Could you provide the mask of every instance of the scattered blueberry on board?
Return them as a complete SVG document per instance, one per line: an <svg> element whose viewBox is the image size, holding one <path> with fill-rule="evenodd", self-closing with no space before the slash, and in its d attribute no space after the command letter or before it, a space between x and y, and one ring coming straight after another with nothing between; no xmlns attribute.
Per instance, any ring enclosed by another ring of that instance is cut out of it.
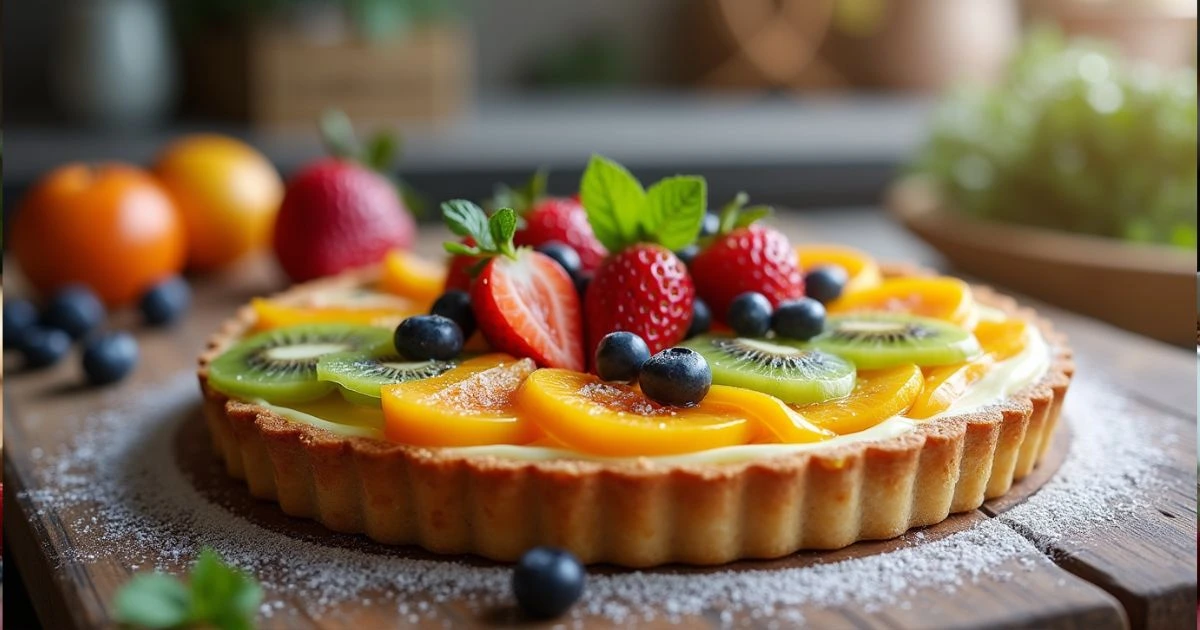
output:
<svg viewBox="0 0 1200 630"><path fill-rule="evenodd" d="M729 307L726 320L729 326L741 337L762 337L770 330L772 311L772 306L769 300L761 293L750 291L738 295L731 303Z"/></svg>
<svg viewBox="0 0 1200 630"><path fill-rule="evenodd" d="M84 346L82 361L84 372L89 383L96 385L103 385L117 382L130 374L138 362L139 354L138 344L131 334L121 331L102 334L88 340Z"/></svg>
<svg viewBox="0 0 1200 630"><path fill-rule="evenodd" d="M521 611L532 619L548 619L561 616L582 596L586 580L586 571L580 562L568 551L550 547L536 547L526 552L519 560L513 570L512 579L513 594Z"/></svg>
<svg viewBox="0 0 1200 630"><path fill-rule="evenodd" d="M60 329L38 326L33 326L25 331L20 348L27 368L34 369L48 367L57 363L70 351L72 341L70 336Z"/></svg>
<svg viewBox="0 0 1200 630"><path fill-rule="evenodd" d="M3 308L3 324L4 346L7 349L11 348L16 349L20 348L27 332L38 323L38 313L36 307L28 300L13 298L5 301Z"/></svg>
<svg viewBox="0 0 1200 630"><path fill-rule="evenodd" d="M844 290L849 278L848 274L843 267L835 265L826 265L813 268L805 275L805 292L807 296L826 305L840 297Z"/></svg>
<svg viewBox="0 0 1200 630"><path fill-rule="evenodd" d="M598 376L606 381L625 382L633 382L637 380L643 365L650 357L650 352L647 344L638 334L626 331L617 331L604 336L596 348L595 363Z"/></svg>
<svg viewBox="0 0 1200 630"><path fill-rule="evenodd" d="M456 323L459 327L464 338L469 338L474 332L476 328L476 323L469 295L466 291L459 289L450 289L438 298L432 306L430 314L445 317Z"/></svg>
<svg viewBox="0 0 1200 630"><path fill-rule="evenodd" d="M397 328L394 334L394 342L397 352L412 361L433 360L451 360L461 353L464 343L464 335L458 324L446 317L439 315L419 315L405 319Z"/></svg>
<svg viewBox="0 0 1200 630"><path fill-rule="evenodd" d="M805 298L789 301L779 305L771 318L771 325L776 334L782 337L800 340L808 340L823 332L826 318L826 310L823 304L814 298Z"/></svg>
<svg viewBox="0 0 1200 630"><path fill-rule="evenodd" d="M191 288L182 277L174 276L155 285L144 294L139 303L139 307L145 322L153 326L160 326L172 323L179 319L188 309L191 303Z"/></svg>
<svg viewBox="0 0 1200 630"><path fill-rule="evenodd" d="M673 347L661 351L653 356L643 364L639 382L644 395L661 404L680 407L690 407L699 404L707 394L712 384L712 373L706 359L696 351L683 347Z"/></svg>
<svg viewBox="0 0 1200 630"><path fill-rule="evenodd" d="M42 325L63 331L73 339L79 339L102 324L106 316L106 309L97 296L87 287L80 285L71 285L60 290L51 298L42 314Z"/></svg>

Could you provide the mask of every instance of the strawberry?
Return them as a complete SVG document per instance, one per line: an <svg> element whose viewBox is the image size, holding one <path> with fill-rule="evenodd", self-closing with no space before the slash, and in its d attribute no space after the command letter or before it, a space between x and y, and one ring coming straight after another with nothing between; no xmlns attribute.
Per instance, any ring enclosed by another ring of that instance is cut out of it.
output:
<svg viewBox="0 0 1200 630"><path fill-rule="evenodd" d="M513 242L517 218L514 210L507 208L500 209L489 219L482 209L469 201L455 200L442 205L445 221L455 234L473 239L474 245L448 241L444 246L452 254L482 259L482 265L470 288L472 309L479 329L492 347L518 357L530 357L541 367L554 367L582 371L584 367L580 302L572 280L565 270L550 257L525 247L515 248Z"/></svg>
<svg viewBox="0 0 1200 630"><path fill-rule="evenodd" d="M621 329L639 334L654 353L682 341L690 325L695 291L687 267L673 252L691 244L698 234L705 211L705 182L700 177L678 176L664 179L646 190L623 166L599 156L594 156L589 163L581 184L581 196L596 237L613 254L603 262L588 287L585 298L589 357L605 334Z"/></svg>
<svg viewBox="0 0 1200 630"><path fill-rule="evenodd" d="M299 282L378 262L391 248L408 249L413 242L416 230L415 222L400 199L392 182L355 162L336 158L326 158L309 165L288 182L274 228L274 252L281 267L293 281Z"/></svg>
<svg viewBox="0 0 1200 630"><path fill-rule="evenodd" d="M465 255L453 255L448 264L448 270L444 290L458 289L469 292L473 278L472 268L479 262L477 258ZM475 246L474 238L467 237L460 242L469 248Z"/></svg>
<svg viewBox="0 0 1200 630"><path fill-rule="evenodd" d="M778 230L753 222L769 213L769 209L761 206L745 208L747 197L741 193L722 210L719 231L691 262L691 271L696 276L696 292L707 303L715 317L723 321L732 301L742 292L755 291L765 295L773 306L805 296L803 278L793 248L785 235Z"/></svg>
<svg viewBox="0 0 1200 630"><path fill-rule="evenodd" d="M576 197L551 197L545 195L546 172L538 170L521 190L501 187L492 203L514 208L523 219L524 225L517 230L514 240L516 245L536 247L550 241L557 241L570 245L580 256L583 272L588 275L594 272L608 253L604 246L596 239L584 208Z"/></svg>

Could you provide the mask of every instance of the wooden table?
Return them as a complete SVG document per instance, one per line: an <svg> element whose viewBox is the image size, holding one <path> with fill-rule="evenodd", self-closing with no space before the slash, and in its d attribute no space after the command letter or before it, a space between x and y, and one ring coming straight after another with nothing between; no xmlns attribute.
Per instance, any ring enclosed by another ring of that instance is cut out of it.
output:
<svg viewBox="0 0 1200 630"><path fill-rule="evenodd" d="M1195 365L1190 351L1160 344L1042 304L1031 303L1069 335L1080 367L1077 379L1088 379L1124 399L1125 413L1135 414L1146 429L1171 436L1157 465L1169 488L1152 498L1154 508L1132 526L1116 528L1099 525L1088 535L1013 559L1012 564L1035 568L1007 578L984 575L949 594L939 589L917 590L905 605L866 612L850 606L804 610L805 619L815 627L930 627L1191 628L1196 604L1196 414ZM196 353L218 322L253 295L270 291L279 283L269 266L251 264L223 276L196 280L197 307L185 323L169 332L138 329L143 355L142 366L128 382L103 391L79 387L78 363L70 360L46 372L19 374L12 357L6 357L4 467L8 490L6 536L44 624L54 628L102 626L108 623L112 594L130 575L129 567L109 557L86 563L62 560L77 540L92 534L72 528L71 521L18 490L34 490L33 449L50 450L67 438L58 424L46 420L114 404L127 392L142 390L192 370ZM885 258L938 264L931 251L874 212L845 210L836 212L783 216L780 221L797 241L830 240L860 245ZM1012 494L927 531L922 541L959 531L1003 513L1033 491L1033 482L1016 487ZM397 621L386 609L328 618L275 617L264 624L269 627L339 627ZM862 544L831 554L801 554L779 562L779 566L800 566L883 551L915 543L911 536L896 541ZM482 626L515 622L511 614L478 615L452 603L444 604L450 620ZM253 502L244 495L228 500L266 524L277 517L273 505ZM1051 475L1068 447L1066 434L1060 433L1053 454L1034 476ZM690 627L712 627L718 623L715 613L685 620ZM440 233L427 234L421 248L436 251ZM115 325L133 322L132 314L119 314ZM763 626L765 621L738 618L737 622ZM6 281L10 291L18 282L11 272ZM292 592L290 602L305 596Z"/></svg>

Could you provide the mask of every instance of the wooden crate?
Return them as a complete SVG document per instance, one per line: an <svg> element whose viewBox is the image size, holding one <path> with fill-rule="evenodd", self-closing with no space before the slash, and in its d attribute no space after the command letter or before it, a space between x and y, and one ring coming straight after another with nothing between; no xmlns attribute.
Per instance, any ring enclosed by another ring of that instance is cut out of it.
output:
<svg viewBox="0 0 1200 630"><path fill-rule="evenodd" d="M325 42L294 29L266 26L219 33L196 39L188 49L188 104L195 115L236 120L267 127L312 125L322 111L333 106L341 109L357 122L409 120L434 121L450 118L466 109L469 101L472 70L470 38L464 27L437 24L416 29L396 37L376 42L353 36Z"/></svg>

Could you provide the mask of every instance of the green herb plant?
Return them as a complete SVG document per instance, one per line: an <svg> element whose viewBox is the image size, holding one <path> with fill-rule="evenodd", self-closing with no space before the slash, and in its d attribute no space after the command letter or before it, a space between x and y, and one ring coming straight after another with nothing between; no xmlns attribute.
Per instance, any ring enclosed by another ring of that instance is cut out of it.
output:
<svg viewBox="0 0 1200 630"><path fill-rule="evenodd" d="M219 555L210 549L205 549L199 555L191 570L186 584L175 577L156 572L137 575L117 592L113 605L115 621L126 626L151 629L190 628L207 627L222 630L248 630L255 627L254 619L263 597L262 589L253 578L223 562Z"/></svg>

